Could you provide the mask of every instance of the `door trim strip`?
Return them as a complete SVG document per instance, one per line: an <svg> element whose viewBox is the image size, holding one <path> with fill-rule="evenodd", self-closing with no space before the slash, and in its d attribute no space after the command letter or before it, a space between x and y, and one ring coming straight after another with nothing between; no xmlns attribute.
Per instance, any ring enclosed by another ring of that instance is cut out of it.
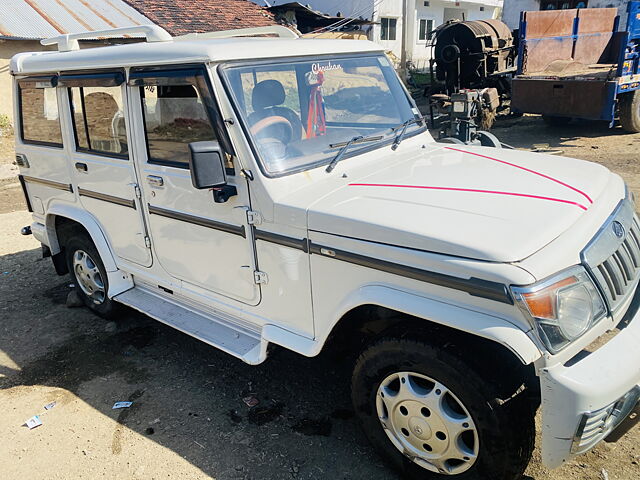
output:
<svg viewBox="0 0 640 480"><path fill-rule="evenodd" d="M241 225L233 225L201 217L166 209L148 204L149 214L153 214L185 222L190 223L236 235L246 238L245 226Z"/></svg>
<svg viewBox="0 0 640 480"><path fill-rule="evenodd" d="M393 274L444 287L466 292L473 296L485 298L503 303L514 305L513 300L506 285L473 277L467 279L386 261L328 247L310 243L310 253L322 255L324 257L331 258Z"/></svg>
<svg viewBox="0 0 640 480"><path fill-rule="evenodd" d="M473 277L467 279L430 271L410 266L382 260L313 243L306 238L300 239L255 229L255 240L261 240L304 251L306 253L320 255L324 257L342 261L396 275L443 287L465 292L473 296L484 298L513 306L514 302L507 286L501 283L481 279Z"/></svg>
<svg viewBox="0 0 640 480"><path fill-rule="evenodd" d="M112 203L131 208L136 209L135 201L126 199L85 189L78 187L78 195L101 200L107 202Z"/></svg>
<svg viewBox="0 0 640 480"><path fill-rule="evenodd" d="M25 182L32 183L40 184L61 190L69 192L73 192L73 188L71 184L67 184L60 182L53 181L39 178L28 176L22 176Z"/></svg>
<svg viewBox="0 0 640 480"><path fill-rule="evenodd" d="M261 240L296 249L309 254L308 245L308 241L306 238L300 239L283 235L262 230L255 229L254 233L256 240Z"/></svg>

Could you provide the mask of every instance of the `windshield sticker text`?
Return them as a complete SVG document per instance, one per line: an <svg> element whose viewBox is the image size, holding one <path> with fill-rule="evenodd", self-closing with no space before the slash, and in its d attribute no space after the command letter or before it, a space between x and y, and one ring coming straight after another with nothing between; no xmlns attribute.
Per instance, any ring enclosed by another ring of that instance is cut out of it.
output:
<svg viewBox="0 0 640 480"><path fill-rule="evenodd" d="M342 70L342 65L340 64L336 64L329 61L328 63L324 65L319 63L313 63L312 66L312 73L317 74L321 72L324 72L332 70Z"/></svg>

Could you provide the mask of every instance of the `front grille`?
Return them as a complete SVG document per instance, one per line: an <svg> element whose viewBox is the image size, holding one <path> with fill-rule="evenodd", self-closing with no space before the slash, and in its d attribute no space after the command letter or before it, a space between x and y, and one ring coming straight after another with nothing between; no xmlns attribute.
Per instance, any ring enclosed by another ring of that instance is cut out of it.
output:
<svg viewBox="0 0 640 480"><path fill-rule="evenodd" d="M605 297L610 311L614 312L633 291L640 273L640 225L634 211L633 203L628 196L617 208L582 254L583 260L598 284Z"/></svg>

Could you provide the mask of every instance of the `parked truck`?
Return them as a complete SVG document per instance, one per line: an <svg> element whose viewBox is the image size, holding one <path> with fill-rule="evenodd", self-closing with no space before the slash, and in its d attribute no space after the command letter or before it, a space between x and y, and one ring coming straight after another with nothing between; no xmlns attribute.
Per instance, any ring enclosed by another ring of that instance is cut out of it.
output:
<svg viewBox="0 0 640 480"><path fill-rule="evenodd" d="M628 4L628 15L626 31L619 31L620 18L616 8L559 10L522 12L519 33L520 38L517 73L512 83L512 94L511 107L513 112L542 114L546 122L553 124L567 123L573 118L607 121L612 128L618 119L625 131L636 133L640 131L640 1L633 1Z"/></svg>

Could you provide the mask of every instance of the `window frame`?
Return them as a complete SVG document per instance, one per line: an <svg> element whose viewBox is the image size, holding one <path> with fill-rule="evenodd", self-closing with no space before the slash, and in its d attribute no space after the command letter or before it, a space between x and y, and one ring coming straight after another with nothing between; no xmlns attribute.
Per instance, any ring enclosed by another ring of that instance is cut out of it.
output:
<svg viewBox="0 0 640 480"><path fill-rule="evenodd" d="M430 33L435 29L435 18L431 16L420 16L417 18L416 33L416 44L426 44L428 41ZM426 22L425 23L425 31L426 37L423 39L420 38L420 26L422 21ZM431 30L427 30L428 22L431 22Z"/></svg>
<svg viewBox="0 0 640 480"><path fill-rule="evenodd" d="M23 144L55 148L64 149L64 135L62 130L60 105L57 94L58 74L45 75L30 76L22 77L17 80L17 99L19 116L18 120L19 128L18 127L20 139ZM33 88L37 89L54 88L56 95L56 106L58 110L58 123L60 131L60 143L28 139L24 135L24 117L22 91L25 88ZM32 86L23 86L26 84L35 84ZM41 86L37 84L48 84Z"/></svg>
<svg viewBox="0 0 640 480"><path fill-rule="evenodd" d="M398 36L397 35L397 31L398 17L380 17L380 24L381 28L380 33L380 41L397 41ZM385 19L387 22L387 28L386 26L387 37L389 37L389 34L392 20L394 23L394 29L393 27L394 39L389 38L383 38L383 33L385 30L382 24Z"/></svg>
<svg viewBox="0 0 640 480"><path fill-rule="evenodd" d="M250 133L250 129L239 107L240 107L231 85L230 79L225 71L234 67L251 66L276 65L280 63L310 61L322 62L332 60L369 57L378 57L384 54L382 50L378 52L330 54L312 56L304 56L284 57L261 60L247 60L231 61L218 64L216 69L225 92L235 115L239 122L242 129L245 142L249 145L254 160L262 174L269 179L274 179L293 175L327 165L330 160L325 160L275 173L267 171L261 158L253 137ZM342 158L344 160L391 145L396 138L391 136L387 140L364 145L360 148L355 148L347 151ZM399 85L413 110L418 111L416 103L404 84L395 73ZM425 118L424 126L405 134L404 138L408 139L428 131L427 123ZM301 108L306 110L308 106L303 107L301 102Z"/></svg>
<svg viewBox="0 0 640 480"><path fill-rule="evenodd" d="M146 163L190 171L189 164L160 159L155 159L151 156L146 125L144 102L144 86L178 85L180 79L190 85L194 86L201 97L207 117L218 142L226 154L235 157L235 152L225 126L225 122L220 112L219 104L213 92L212 83L208 73L208 68L203 64L189 64L180 66L164 65L132 68L129 73L128 86L137 88L140 96L140 109L146 152ZM227 175L235 175L235 168L226 168ZM155 83L148 80L155 80Z"/></svg>
<svg viewBox="0 0 640 480"><path fill-rule="evenodd" d="M120 87L122 97L124 105L126 93L123 86L125 82L125 75L124 70L108 70L110 71L76 72L70 72L60 75L57 86L66 88L68 97L70 117L75 147L75 152L85 154L121 160L129 161L131 157L131 150L129 128L129 123L126 110L123 104L123 112L125 120L125 126L127 133L127 148L128 152L124 154L100 151L91 149L91 144L86 115L85 103L83 87ZM80 147L76 125L76 120L72 88L80 88L80 99L82 106L82 119L87 141L88 148Z"/></svg>

